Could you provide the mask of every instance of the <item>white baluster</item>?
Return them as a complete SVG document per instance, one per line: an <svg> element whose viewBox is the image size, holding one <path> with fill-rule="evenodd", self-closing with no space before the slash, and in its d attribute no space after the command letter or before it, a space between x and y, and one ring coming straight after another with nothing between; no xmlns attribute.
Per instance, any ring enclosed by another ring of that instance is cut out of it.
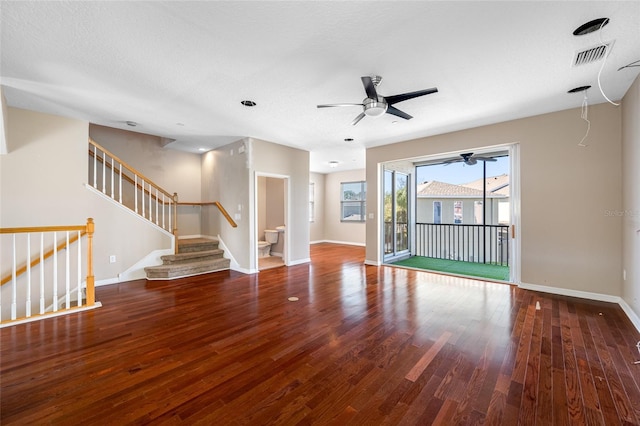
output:
<svg viewBox="0 0 640 426"><path fill-rule="evenodd" d="M31 314L31 264L30 260L31 258L30 233L26 233L27 242L26 246L27 256L26 255L27 263L26 263L27 281L26 298L25 305L25 316L30 318Z"/></svg>
<svg viewBox="0 0 640 426"><path fill-rule="evenodd" d="M44 279L44 232L41 232L40 237L41 235L40 242L40 306L39 313L44 315L45 309L45 302Z"/></svg>
<svg viewBox="0 0 640 426"><path fill-rule="evenodd" d="M11 287L12 291L11 300L11 319L15 320L17 316L17 296L16 273L16 236L14 233L13 238L13 242L12 253L13 257L12 268L12 282Z"/></svg>
<svg viewBox="0 0 640 426"><path fill-rule="evenodd" d="M122 163L119 163L119 201L121 205L122 203Z"/></svg>
<svg viewBox="0 0 640 426"><path fill-rule="evenodd" d="M102 167L102 191L105 195L106 193L106 168L107 162L106 158L106 154L103 150L102 155L102 160L103 158Z"/></svg>
<svg viewBox="0 0 640 426"><path fill-rule="evenodd" d="M69 231L67 231L66 234L65 262L65 308L68 309L70 308L70 265L69 242Z"/></svg>
<svg viewBox="0 0 640 426"><path fill-rule="evenodd" d="M53 291L52 295L53 301L53 312L58 312L58 305L57 301L58 297L58 273L57 238L57 232L54 232L53 235Z"/></svg>
<svg viewBox="0 0 640 426"><path fill-rule="evenodd" d="M165 200L165 195L163 192L162 197L162 228L165 229L165 207L166 209Z"/></svg>
<svg viewBox="0 0 640 426"><path fill-rule="evenodd" d="M135 212L138 213L138 200L137 181L137 176L138 175L134 174L134 198Z"/></svg>
<svg viewBox="0 0 640 426"><path fill-rule="evenodd" d="M78 231L77 236L78 237L77 242L77 305L78 307L82 306L82 259L81 233L81 231Z"/></svg>
<svg viewBox="0 0 640 426"><path fill-rule="evenodd" d="M149 211L149 215L148 220L152 222L153 221L152 218L152 186L150 182L149 184L149 191L148 189L149 195L149 205L148 207Z"/></svg>
<svg viewBox="0 0 640 426"><path fill-rule="evenodd" d="M141 183L142 193L141 191L142 197L142 203L141 201L142 207L142 216L145 217L145 205L144 198L145 184L144 179L141 179Z"/></svg>
<svg viewBox="0 0 640 426"><path fill-rule="evenodd" d="M114 173L115 173L114 169L115 167L114 163L114 159L115 158L111 157L111 198L114 199L115 199L114 188Z"/></svg>
<svg viewBox="0 0 640 426"><path fill-rule="evenodd" d="M93 168L93 186L96 190L97 188L97 148L94 144L93 148L94 148Z"/></svg>
<svg viewBox="0 0 640 426"><path fill-rule="evenodd" d="M155 203L156 211L156 215L155 222L157 226L159 222L159 215L158 208L159 202L158 204L159 198L159 193L157 187L156 189L156 199Z"/></svg>
<svg viewBox="0 0 640 426"><path fill-rule="evenodd" d="M169 214L168 221L168 227L170 228L170 232L173 232L172 227L172 213L173 209L172 205L173 201L171 198L168 203L168 210Z"/></svg>

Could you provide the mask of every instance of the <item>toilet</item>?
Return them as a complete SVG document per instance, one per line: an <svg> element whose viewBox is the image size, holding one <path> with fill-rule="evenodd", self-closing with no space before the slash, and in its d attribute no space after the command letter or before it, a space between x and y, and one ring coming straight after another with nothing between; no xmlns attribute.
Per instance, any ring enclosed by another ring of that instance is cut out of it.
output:
<svg viewBox="0 0 640 426"><path fill-rule="evenodd" d="M258 257L270 257L271 244L278 242L278 230L268 230L268 228L265 232L265 241L258 241Z"/></svg>

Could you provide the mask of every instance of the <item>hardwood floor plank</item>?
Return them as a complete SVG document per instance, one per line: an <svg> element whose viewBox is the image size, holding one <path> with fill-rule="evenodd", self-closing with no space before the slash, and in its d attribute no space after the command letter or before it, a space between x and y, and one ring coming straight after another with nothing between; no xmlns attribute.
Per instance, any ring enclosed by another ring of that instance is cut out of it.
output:
<svg viewBox="0 0 640 426"><path fill-rule="evenodd" d="M311 246L311 264L269 269L252 276L230 271L168 281L134 281L96 288L101 309L0 329L0 421L3 425L42 424L92 424L224 425L321 425L537 424L637 424L640 420L640 367L633 366L635 345L640 336L618 305L532 292L512 286L389 267L364 266L364 248L323 243ZM287 300L291 295L300 298L296 303Z"/></svg>

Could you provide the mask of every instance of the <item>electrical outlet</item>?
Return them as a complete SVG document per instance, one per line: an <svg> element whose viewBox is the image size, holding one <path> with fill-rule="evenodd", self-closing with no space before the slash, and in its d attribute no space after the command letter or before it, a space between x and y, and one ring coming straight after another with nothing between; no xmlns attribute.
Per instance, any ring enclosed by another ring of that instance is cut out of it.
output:
<svg viewBox="0 0 640 426"><path fill-rule="evenodd" d="M116 255L110 255L109 260L110 263L115 263L116 261Z"/></svg>

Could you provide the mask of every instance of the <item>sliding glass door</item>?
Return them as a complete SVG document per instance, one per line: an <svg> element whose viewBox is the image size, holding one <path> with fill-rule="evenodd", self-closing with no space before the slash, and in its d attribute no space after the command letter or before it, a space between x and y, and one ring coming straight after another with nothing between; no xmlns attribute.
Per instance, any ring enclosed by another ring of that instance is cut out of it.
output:
<svg viewBox="0 0 640 426"><path fill-rule="evenodd" d="M409 175L393 170L384 170L384 177L384 254L385 260L403 255L409 252L409 228L408 224L409 214Z"/></svg>

